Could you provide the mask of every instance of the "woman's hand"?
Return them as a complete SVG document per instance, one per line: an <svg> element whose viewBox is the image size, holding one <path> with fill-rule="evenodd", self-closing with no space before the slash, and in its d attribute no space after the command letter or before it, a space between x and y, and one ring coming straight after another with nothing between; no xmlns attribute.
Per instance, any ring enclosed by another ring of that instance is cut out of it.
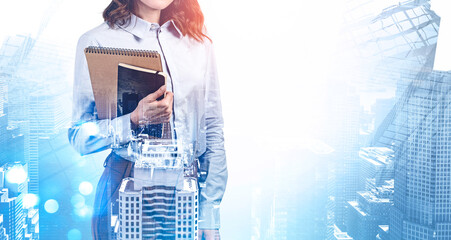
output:
<svg viewBox="0 0 451 240"><path fill-rule="evenodd" d="M199 229L199 240L220 240L220 235L219 230Z"/></svg>
<svg viewBox="0 0 451 240"><path fill-rule="evenodd" d="M144 124L157 124L162 123L169 122L172 114L173 94L172 92L166 91L166 86L163 86L156 91L146 96L146 97L139 101L138 105L134 111L131 114L130 118L133 124L137 125ZM163 95L166 92L166 96L162 100L158 101L156 99Z"/></svg>

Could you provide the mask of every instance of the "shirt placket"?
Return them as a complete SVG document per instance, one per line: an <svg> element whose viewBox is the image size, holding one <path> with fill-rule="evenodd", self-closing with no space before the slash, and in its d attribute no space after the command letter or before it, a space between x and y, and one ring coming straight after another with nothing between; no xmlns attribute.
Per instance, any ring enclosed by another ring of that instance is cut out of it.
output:
<svg viewBox="0 0 451 240"><path fill-rule="evenodd" d="M173 73L170 69L169 64L167 60L167 55L164 49L163 50L163 46L160 35L162 27L160 25L156 31L156 37L158 44L158 46L162 56L161 61L162 59L162 64L163 68L167 74L168 79L167 80L167 85L170 85L170 88L166 88L171 90L174 95L174 99L175 97L175 92L173 81L174 83ZM172 116L170 120L171 131L171 135L173 140L177 140L177 134L175 130L175 101L173 101L172 110Z"/></svg>

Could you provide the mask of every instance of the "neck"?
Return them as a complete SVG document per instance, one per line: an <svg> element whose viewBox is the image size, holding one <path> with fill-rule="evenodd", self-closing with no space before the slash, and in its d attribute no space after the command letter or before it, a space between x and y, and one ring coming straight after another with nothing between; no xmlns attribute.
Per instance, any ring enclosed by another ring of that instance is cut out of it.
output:
<svg viewBox="0 0 451 240"><path fill-rule="evenodd" d="M155 23L159 23L160 19L161 10L151 8L147 6L139 1L134 1L133 12L135 15L144 20L148 22Z"/></svg>

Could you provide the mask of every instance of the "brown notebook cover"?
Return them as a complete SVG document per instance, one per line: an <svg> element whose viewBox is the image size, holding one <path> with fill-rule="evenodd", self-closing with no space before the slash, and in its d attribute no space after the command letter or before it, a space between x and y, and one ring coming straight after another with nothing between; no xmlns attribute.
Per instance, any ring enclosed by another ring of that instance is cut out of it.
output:
<svg viewBox="0 0 451 240"><path fill-rule="evenodd" d="M118 83L117 79L118 75L118 64L123 63L162 72L162 65L159 53L155 51L114 48L97 47L91 46L85 49L85 53L88 65L91 82L93 90L98 117L100 119L112 119L116 117L117 113L117 89Z"/></svg>

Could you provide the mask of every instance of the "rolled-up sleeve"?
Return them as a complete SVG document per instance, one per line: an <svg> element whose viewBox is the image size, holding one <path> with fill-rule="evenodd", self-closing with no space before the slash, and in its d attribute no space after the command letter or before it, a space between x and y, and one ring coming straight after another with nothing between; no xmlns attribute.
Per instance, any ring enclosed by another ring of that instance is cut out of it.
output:
<svg viewBox="0 0 451 240"><path fill-rule="evenodd" d="M206 112L205 116L206 130L206 151L198 158L202 165L208 166L208 173L205 182L205 187L200 189L200 208L199 229L220 229L220 216L219 207L225 191L228 175L224 145L222 109L220 95L218 77L213 46L209 44L208 64L206 74Z"/></svg>
<svg viewBox="0 0 451 240"><path fill-rule="evenodd" d="M68 130L68 135L69 141L74 148L82 155L88 154L108 149L114 144L121 145L130 141L131 135L130 113L113 119L105 119L99 120L96 115L95 104L88 67L84 51L87 46L98 46L97 42L91 37L85 34L79 39L76 51L73 90L73 98L72 121L70 128Z"/></svg>

